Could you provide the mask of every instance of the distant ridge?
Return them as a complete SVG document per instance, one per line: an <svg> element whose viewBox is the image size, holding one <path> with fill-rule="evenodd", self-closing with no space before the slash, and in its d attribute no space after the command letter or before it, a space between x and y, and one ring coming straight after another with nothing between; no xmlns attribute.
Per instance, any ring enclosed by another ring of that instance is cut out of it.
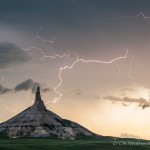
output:
<svg viewBox="0 0 150 150"><path fill-rule="evenodd" d="M21 137L56 137L65 139L68 138L76 138L82 136L91 136L95 135L95 134L78 124L69 120L63 119L54 113L48 110L47 109L43 102L41 98L40 89L39 85L37 89L35 96L35 101L33 105L25 110L14 117L5 122L0 124L0 137L18 138Z"/></svg>
<svg viewBox="0 0 150 150"><path fill-rule="evenodd" d="M136 135L124 133L123 132L120 136L120 138L124 138L137 139L142 139L142 138Z"/></svg>

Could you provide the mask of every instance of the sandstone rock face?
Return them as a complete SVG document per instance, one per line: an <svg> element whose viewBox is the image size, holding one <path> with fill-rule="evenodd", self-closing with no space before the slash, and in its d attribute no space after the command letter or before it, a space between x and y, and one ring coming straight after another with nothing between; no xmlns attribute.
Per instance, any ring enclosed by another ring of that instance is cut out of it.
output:
<svg viewBox="0 0 150 150"><path fill-rule="evenodd" d="M4 135L11 138L22 137L56 137L65 139L68 138L72 139L76 138L80 136L90 136L94 135L94 134L85 128L78 124L74 122L67 120L63 119L54 113L46 109L46 108L41 98L40 92L40 88L38 86L35 98L35 103L30 107L25 110L9 120L1 124L0 125L0 138L2 134L3 135Z"/></svg>
<svg viewBox="0 0 150 150"><path fill-rule="evenodd" d="M32 135L30 136L35 137L46 137L50 136L48 132L41 127L36 127L36 128Z"/></svg>

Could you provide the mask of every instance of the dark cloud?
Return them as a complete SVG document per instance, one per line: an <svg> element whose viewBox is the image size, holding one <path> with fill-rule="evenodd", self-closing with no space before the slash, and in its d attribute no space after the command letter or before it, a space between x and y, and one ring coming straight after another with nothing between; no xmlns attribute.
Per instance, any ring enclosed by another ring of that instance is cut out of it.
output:
<svg viewBox="0 0 150 150"><path fill-rule="evenodd" d="M45 93L46 92L50 92L54 91L45 84L39 83L40 82L35 82L35 81L31 79L27 79L27 80L20 83L15 86L15 88L9 89L11 88L6 88L0 84L0 94L5 94L9 93L13 91L18 92L23 91L27 91L31 90L32 93L35 93L37 89L38 84L41 88L41 91Z"/></svg>
<svg viewBox="0 0 150 150"><path fill-rule="evenodd" d="M139 107L143 107L141 108L144 109L150 107L150 104L142 104L144 105L140 104L139 103Z"/></svg>
<svg viewBox="0 0 150 150"><path fill-rule="evenodd" d="M0 68L3 68L9 66L18 64L28 61L30 58L23 50L13 43L7 42L0 42Z"/></svg>
<svg viewBox="0 0 150 150"><path fill-rule="evenodd" d="M21 83L20 83L17 85L16 86L14 90L15 90L15 92L21 91L25 91L29 90L33 88L35 83L32 79L29 79L25 81Z"/></svg>
<svg viewBox="0 0 150 150"><path fill-rule="evenodd" d="M0 86L0 94L4 94L8 93L12 91L12 89L6 88L1 85Z"/></svg>
<svg viewBox="0 0 150 150"><path fill-rule="evenodd" d="M125 39L125 46L126 44L126 37L128 42L129 37L123 36L135 30L135 26L137 26L137 22L128 32L128 29L125 30L122 26L122 22L119 22L111 18L111 13L122 14L126 16L131 15L136 15L139 11L146 10L149 12L149 7L150 2L145 0L128 0L124 1L118 0L64 0L28 0L24 1L16 0L11 1L9 0L1 0L0 11L0 23L6 25L12 29L18 30L24 34L24 32L29 35L34 35L41 25L45 28L42 32L43 36L47 39L51 38L51 36L56 38L57 44L52 44L58 51L64 49L79 49L79 53L86 52L86 55L91 54L91 48L92 50L92 55L97 52L97 47L101 46L98 51L100 53L100 49L104 49L105 52L102 52L103 55L107 54L108 50L113 48L107 44L111 38L113 45L118 45L117 48L115 46L116 51L124 46L119 47L118 43L124 43ZM103 14L110 13L110 18ZM131 36L132 40L132 43L134 43L133 39L137 39ZM144 25L144 29L147 31L149 30ZM118 51L110 55L118 54ZM143 30L137 30L142 32L145 36ZM133 33L137 38L138 34ZM142 34L140 32L139 36L140 38ZM105 40L103 39L107 39L105 47ZM118 42L121 38L123 41ZM150 13L146 13L146 15L150 14ZM84 44L88 42L90 44Z"/></svg>
<svg viewBox="0 0 150 150"><path fill-rule="evenodd" d="M127 102L140 103L138 102L143 103L147 102L146 99L142 98L137 99L135 98L126 97L122 98L113 96L107 96L103 98L105 99L109 99L107 100L116 101Z"/></svg>
<svg viewBox="0 0 150 150"><path fill-rule="evenodd" d="M118 11L122 11L122 12L126 11L130 12L138 10L139 10L140 7L142 12L143 9L148 10L149 10L149 7L148 7L150 3L148 0L125 0L127 1L119 0L112 0L114 1L108 0L62 0L64 1L56 0L43 0L45 1L37 0L28 0L24 1L16 0L11 1L9 0L1 0L0 11L0 12L3 16L4 14L11 15L11 13L21 13L23 14L28 12L29 13L38 12L42 14L42 15L49 16L55 15L56 16L65 16L66 14L66 17L70 16L69 12L73 15L76 12L80 10L83 13L91 8L95 8L96 12L103 12L107 11L112 12L113 10ZM54 13L55 11L55 14L51 14L52 12Z"/></svg>
<svg viewBox="0 0 150 150"><path fill-rule="evenodd" d="M48 86L39 82L37 82L31 79L26 79L28 80L21 82L23 83L20 83L17 85L16 86L14 89L15 92L24 91L26 91L31 90L33 94L34 93L35 93L37 89L38 84L41 88L42 92L48 92L53 90L48 87L46 87Z"/></svg>
<svg viewBox="0 0 150 150"><path fill-rule="evenodd" d="M139 99L127 97L122 98L113 96L108 96L104 97L104 99L109 100L115 102L131 103L135 103L140 104L138 106L143 108L141 109L144 109L150 106L150 101L149 103L146 99L142 98L137 98ZM123 106L125 106L124 104Z"/></svg>

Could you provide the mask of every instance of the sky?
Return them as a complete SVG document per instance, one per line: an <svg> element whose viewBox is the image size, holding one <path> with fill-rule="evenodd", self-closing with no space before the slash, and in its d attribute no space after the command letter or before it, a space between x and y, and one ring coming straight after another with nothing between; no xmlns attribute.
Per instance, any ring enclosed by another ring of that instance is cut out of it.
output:
<svg viewBox="0 0 150 150"><path fill-rule="evenodd" d="M150 1L146 0L57 0L28 0L24 1L16 0L0 0L0 94L0 122L5 121L32 105L35 99L34 95L37 85L40 85L42 98L47 108L64 118L77 122L92 131L100 135L111 136L132 135L146 139L150 139L150 122L149 118L150 112L150 71L149 67L150 61L150 11L149 9Z"/></svg>

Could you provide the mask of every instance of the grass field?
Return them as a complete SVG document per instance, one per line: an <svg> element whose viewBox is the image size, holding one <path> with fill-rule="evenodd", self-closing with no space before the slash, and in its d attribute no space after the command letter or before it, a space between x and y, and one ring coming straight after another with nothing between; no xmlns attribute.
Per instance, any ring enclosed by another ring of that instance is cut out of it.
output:
<svg viewBox="0 0 150 150"><path fill-rule="evenodd" d="M150 145L149 141L143 141L127 139L122 139L104 138L88 138L73 140L52 139L45 138L47 139L0 139L0 150L145 150L150 149Z"/></svg>

